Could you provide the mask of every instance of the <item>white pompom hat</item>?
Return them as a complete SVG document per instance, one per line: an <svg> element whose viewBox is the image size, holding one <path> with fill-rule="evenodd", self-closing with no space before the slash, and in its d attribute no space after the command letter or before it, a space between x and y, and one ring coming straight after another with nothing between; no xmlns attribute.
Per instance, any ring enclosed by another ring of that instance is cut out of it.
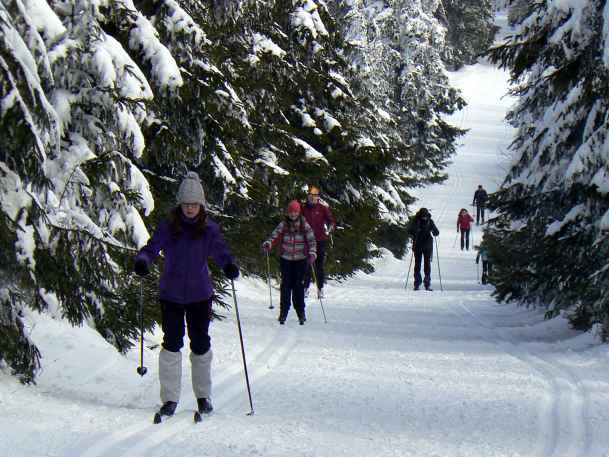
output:
<svg viewBox="0 0 609 457"><path fill-rule="evenodd" d="M178 204L189 204L198 203L203 206L206 204L204 191L198 175L196 172L188 172L186 176L182 181L179 187L177 198Z"/></svg>

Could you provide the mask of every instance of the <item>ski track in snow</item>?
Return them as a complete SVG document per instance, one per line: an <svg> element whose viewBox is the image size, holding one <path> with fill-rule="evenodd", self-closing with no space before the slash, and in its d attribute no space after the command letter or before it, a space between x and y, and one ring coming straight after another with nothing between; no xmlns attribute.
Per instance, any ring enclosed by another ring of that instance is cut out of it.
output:
<svg viewBox="0 0 609 457"><path fill-rule="evenodd" d="M576 373L547 356L540 353L533 353L521 345L499 327L489 323L472 311L461 299L458 304L467 316L494 335L497 344L504 347L507 353L531 366L533 370L539 373L548 387L547 395L542 401L540 407L540 416L542 427L538 434L541 447L535 454L541 457L588 457L591 438L588 414L589 406L589 394L586 388Z"/></svg>
<svg viewBox="0 0 609 457"><path fill-rule="evenodd" d="M190 425L194 427L205 427L207 421L213 420L214 412L210 415L203 415L203 422L199 424L193 424L193 414L195 407L189 408L183 407L178 409L173 417L165 419L162 424L152 424L153 411L147 412L148 417L144 423L139 422L132 426L99 438L96 442L88 443L85 448L74 454L84 457L97 457L123 455L133 457L146 455L153 447L166 440L170 439L175 435L184 431L185 426ZM264 384L264 378L272 373L274 367L283 362L290 354L298 342L297 335L294 331L289 331L286 327L276 328L274 337L270 341L251 361L247 360L250 383L252 390ZM218 373L217 381L214 385L214 391L219 393L213 397L214 406L215 410L223 410L222 415L229 415L240 414L235 409L234 404L237 397L244 395L244 388L245 378L241 369L235 372ZM233 365L233 369L241 367ZM256 406L254 402L254 411Z"/></svg>

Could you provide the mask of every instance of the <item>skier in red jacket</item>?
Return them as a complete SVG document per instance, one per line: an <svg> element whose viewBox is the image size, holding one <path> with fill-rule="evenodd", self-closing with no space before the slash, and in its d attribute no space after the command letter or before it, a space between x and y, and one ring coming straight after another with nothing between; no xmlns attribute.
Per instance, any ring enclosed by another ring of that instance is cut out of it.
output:
<svg viewBox="0 0 609 457"><path fill-rule="evenodd" d="M465 208L462 208L458 214L457 225L457 232L461 232L461 250L465 249L469 251L471 225L475 219L471 216Z"/></svg>
<svg viewBox="0 0 609 457"><path fill-rule="evenodd" d="M324 264L326 247L329 236L336 226L336 222L328 205L320 200L320 188L315 185L309 185L308 192L307 201L303 209L303 215L314 232L317 245L317 256L314 265L318 291L318 298L324 298L323 290L325 279ZM311 281L311 269L308 268L305 277L305 296L308 296L308 291Z"/></svg>

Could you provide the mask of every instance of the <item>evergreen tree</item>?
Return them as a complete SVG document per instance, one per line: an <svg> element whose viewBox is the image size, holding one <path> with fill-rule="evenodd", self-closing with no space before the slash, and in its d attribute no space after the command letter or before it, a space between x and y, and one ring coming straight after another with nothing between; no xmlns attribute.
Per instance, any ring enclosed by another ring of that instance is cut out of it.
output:
<svg viewBox="0 0 609 457"><path fill-rule="evenodd" d="M441 15L441 20L445 21L447 29L447 41L449 45L444 53L443 57L446 64L455 69L459 69L462 65L470 65L476 62L477 58L492 45L496 29L494 22L491 0L442 0L444 10Z"/></svg>
<svg viewBox="0 0 609 457"><path fill-rule="evenodd" d="M548 307L548 316L556 316L563 310L567 310L577 328L588 328L595 323L601 324L604 339L609 335L609 315L607 259L609 218L609 186L608 157L606 153L609 97L601 88L608 84L609 49L607 41L606 6L604 1L587 0L578 3L534 2L530 4L516 34L491 52L492 59L511 70L514 86L513 93L520 97L517 105L508 118L518 130L512 148L514 154L513 165L502 187L491 199L491 204L499 213L489 231L497 297L501 300L511 300L527 304L542 304Z"/></svg>
<svg viewBox="0 0 609 457"><path fill-rule="evenodd" d="M141 155L144 145L139 123L145 116L145 103L152 95L146 79L112 37L104 33L99 24L95 3L80 1L57 5L53 10L44 2L14 0L2 4L2 47L3 70L1 84L2 114L1 157L3 186L1 215L3 255L2 278L10 278L2 284L3 336L0 344L2 357L25 382L33 381L38 364L36 348L27 342L25 328L19 320L27 307L64 317L74 324L90 323L121 351L127 350L136 334L135 308L124 305L134 301L128 278L122 277L129 250L142 242L143 225L138 210L150 211L153 206L145 179L132 161Z"/></svg>
<svg viewBox="0 0 609 457"><path fill-rule="evenodd" d="M371 188L372 200L377 200L380 210L378 224L380 228L375 239L379 245L391 248L400 257L404 251L406 237L404 228L407 222L407 208L414 200L410 194L412 188L443 181L446 177L444 172L448 159L454 152L454 140L464 132L444 122L443 116L463 107L464 102L449 84L440 55L445 46L445 29L436 18L442 2L404 1L377 2L348 0L337 3L337 11L346 41L350 46L345 49L353 75L353 91L370 106L368 110L376 113L376 122L370 136L385 161L380 163L379 171ZM395 236L401 237L396 247Z"/></svg>

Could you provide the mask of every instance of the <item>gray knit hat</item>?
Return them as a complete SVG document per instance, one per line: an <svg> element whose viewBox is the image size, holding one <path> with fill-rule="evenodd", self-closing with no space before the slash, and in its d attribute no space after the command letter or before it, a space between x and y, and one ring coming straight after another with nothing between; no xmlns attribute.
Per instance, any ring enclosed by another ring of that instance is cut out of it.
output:
<svg viewBox="0 0 609 457"><path fill-rule="evenodd" d="M178 204L193 203L198 203L201 205L205 206L205 194L198 175L196 172L188 172L186 176L180 184L177 196L177 200Z"/></svg>

